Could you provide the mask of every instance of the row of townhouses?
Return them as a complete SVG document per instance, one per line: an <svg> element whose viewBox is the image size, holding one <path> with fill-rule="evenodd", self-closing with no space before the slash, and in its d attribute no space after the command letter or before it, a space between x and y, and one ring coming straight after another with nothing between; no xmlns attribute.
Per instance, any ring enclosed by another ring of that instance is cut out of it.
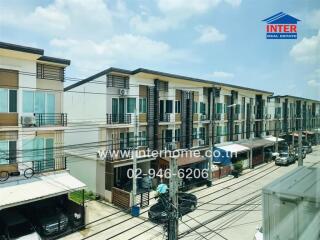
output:
<svg viewBox="0 0 320 240"><path fill-rule="evenodd" d="M77 151L65 151L73 165L74 173L79 172L83 163L90 160L96 163L94 170L96 174L92 176L89 184L93 190L108 200L117 203L117 196L124 193L118 189L127 191L128 200L132 187L132 181L127 177L128 169L132 169L133 157L113 154L108 155L101 161L97 151L127 149L137 146L138 150L150 149L155 150L170 150L187 149L200 151L202 156L205 156L205 151L210 149L210 142L218 149L226 149L239 153L238 157L243 163L245 167L252 167L265 161L265 149L289 138L297 142L298 137L296 131L302 129L315 140L315 136L313 130L319 128L320 102L312 100L289 96L276 96L271 92L227 84L145 69L137 69L132 71L114 68L109 68L88 78L78 82L65 88L65 106L70 118L70 124L76 126L94 126L94 130L66 137L68 144L93 142L97 143L95 150L85 156ZM139 168L145 176L149 169L163 169L168 168L169 159L165 157L156 158L142 154L137 160ZM179 167L207 168L207 157L200 158L191 157L184 159L178 159ZM225 159L213 159L222 168L232 162ZM131 204L129 199L123 206ZM86 175L86 168L81 175ZM143 182L139 186L143 189Z"/></svg>
<svg viewBox="0 0 320 240"><path fill-rule="evenodd" d="M63 200L68 203L75 212L77 208L69 202L67 195L73 192L87 188L103 198L121 206L130 206L132 183L128 176L128 169L132 168L133 157L109 154L102 159L98 153L104 150L123 150L135 147L140 151L148 149L155 150L167 149L172 150L186 149L201 151L201 157L189 157L178 159L179 167L208 168L208 159L203 155L213 144L216 149L227 149L239 153L238 157L246 167L252 167L265 161L265 148L273 147L282 141L291 141L295 144L297 131L304 130L304 139L317 142L317 131L320 127L320 101L290 96L275 96L272 92L156 71L140 68L132 71L114 68L110 68L66 87L64 72L71 61L45 56L44 50L0 42L0 172L9 173L9 178L1 182L0 195L9 194L7 198L0 198L0 210L29 204L45 199L51 199L56 205ZM151 169L167 168L170 160L165 157L156 157L140 154L137 159L137 164L143 173L147 173ZM220 173L235 160L229 161L214 159L214 166L219 168ZM138 181L138 192L144 188L144 181ZM31 171L37 177L27 178Z"/></svg>

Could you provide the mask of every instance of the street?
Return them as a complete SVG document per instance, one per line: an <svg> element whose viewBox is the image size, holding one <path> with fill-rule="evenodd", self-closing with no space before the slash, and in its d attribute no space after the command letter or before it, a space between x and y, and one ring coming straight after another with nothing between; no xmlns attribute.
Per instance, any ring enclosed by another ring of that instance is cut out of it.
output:
<svg viewBox="0 0 320 240"><path fill-rule="evenodd" d="M184 216L179 222L179 238L184 239L233 239L242 240L253 239L257 227L262 225L261 188L282 175L297 167L297 162L289 166L275 166L274 161L257 167L251 170L245 170L239 178L228 177L215 181L211 188L204 187L198 188L189 191L197 196L198 200L197 210ZM147 212L149 208L141 209L141 214L138 218L134 218L130 215L105 204L94 202L87 203L87 213L90 215L89 222L102 219L91 224L84 230L65 237L65 239L163 239L164 235L163 227L148 221ZM313 148L313 153L307 155L303 162L306 167L320 163L320 147L318 146ZM152 200L151 205L156 201Z"/></svg>

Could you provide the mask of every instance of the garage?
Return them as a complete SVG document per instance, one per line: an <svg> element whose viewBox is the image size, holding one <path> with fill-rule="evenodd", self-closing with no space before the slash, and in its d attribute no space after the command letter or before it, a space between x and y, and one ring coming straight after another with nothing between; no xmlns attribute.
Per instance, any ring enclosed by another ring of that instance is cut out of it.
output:
<svg viewBox="0 0 320 240"><path fill-rule="evenodd" d="M22 179L1 184L0 193L0 239L15 239L21 237L26 237L29 239L56 239L83 227L84 225L85 214L83 200L81 205L69 199L69 194L76 191L83 191L86 186L67 172L61 172L57 173L51 173L42 175L28 179Z"/></svg>

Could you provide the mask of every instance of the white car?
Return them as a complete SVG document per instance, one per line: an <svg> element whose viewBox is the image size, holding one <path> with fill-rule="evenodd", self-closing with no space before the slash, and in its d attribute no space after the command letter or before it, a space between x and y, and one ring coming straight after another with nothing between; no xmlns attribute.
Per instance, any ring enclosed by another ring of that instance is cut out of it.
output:
<svg viewBox="0 0 320 240"><path fill-rule="evenodd" d="M261 227L257 227L257 232L256 232L254 237L253 240L263 240L263 230L262 225Z"/></svg>

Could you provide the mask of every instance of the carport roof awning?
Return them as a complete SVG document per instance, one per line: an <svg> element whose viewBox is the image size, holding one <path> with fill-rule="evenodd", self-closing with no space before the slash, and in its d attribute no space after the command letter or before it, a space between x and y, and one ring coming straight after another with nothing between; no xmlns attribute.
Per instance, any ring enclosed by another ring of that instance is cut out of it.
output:
<svg viewBox="0 0 320 240"><path fill-rule="evenodd" d="M257 148L271 146L275 143L274 142L266 139L253 139L252 141L248 140L247 141L239 142L239 144L245 146L249 148L253 148L251 149Z"/></svg>
<svg viewBox="0 0 320 240"><path fill-rule="evenodd" d="M178 166L184 166L192 164L201 162L206 160L205 157L201 156L192 156L188 154L182 154L181 156L177 157L177 162ZM169 162L170 160L170 158L166 157L161 158Z"/></svg>
<svg viewBox="0 0 320 240"><path fill-rule="evenodd" d="M57 196L84 189L86 185L71 175L67 172L61 172L57 173L52 173L41 176L35 176L29 179L19 179L21 180L0 184L0 210L3 209L32 202L52 197Z"/></svg>
<svg viewBox="0 0 320 240"><path fill-rule="evenodd" d="M251 149L247 147L239 144L231 144L222 146L217 146L215 147L223 150L227 152L238 153L245 152L250 150Z"/></svg>
<svg viewBox="0 0 320 240"><path fill-rule="evenodd" d="M265 138L265 139L271 141L272 142L276 142L277 140L277 138L273 136L268 136L266 137ZM278 138L278 142L284 141L284 139L282 138Z"/></svg>

